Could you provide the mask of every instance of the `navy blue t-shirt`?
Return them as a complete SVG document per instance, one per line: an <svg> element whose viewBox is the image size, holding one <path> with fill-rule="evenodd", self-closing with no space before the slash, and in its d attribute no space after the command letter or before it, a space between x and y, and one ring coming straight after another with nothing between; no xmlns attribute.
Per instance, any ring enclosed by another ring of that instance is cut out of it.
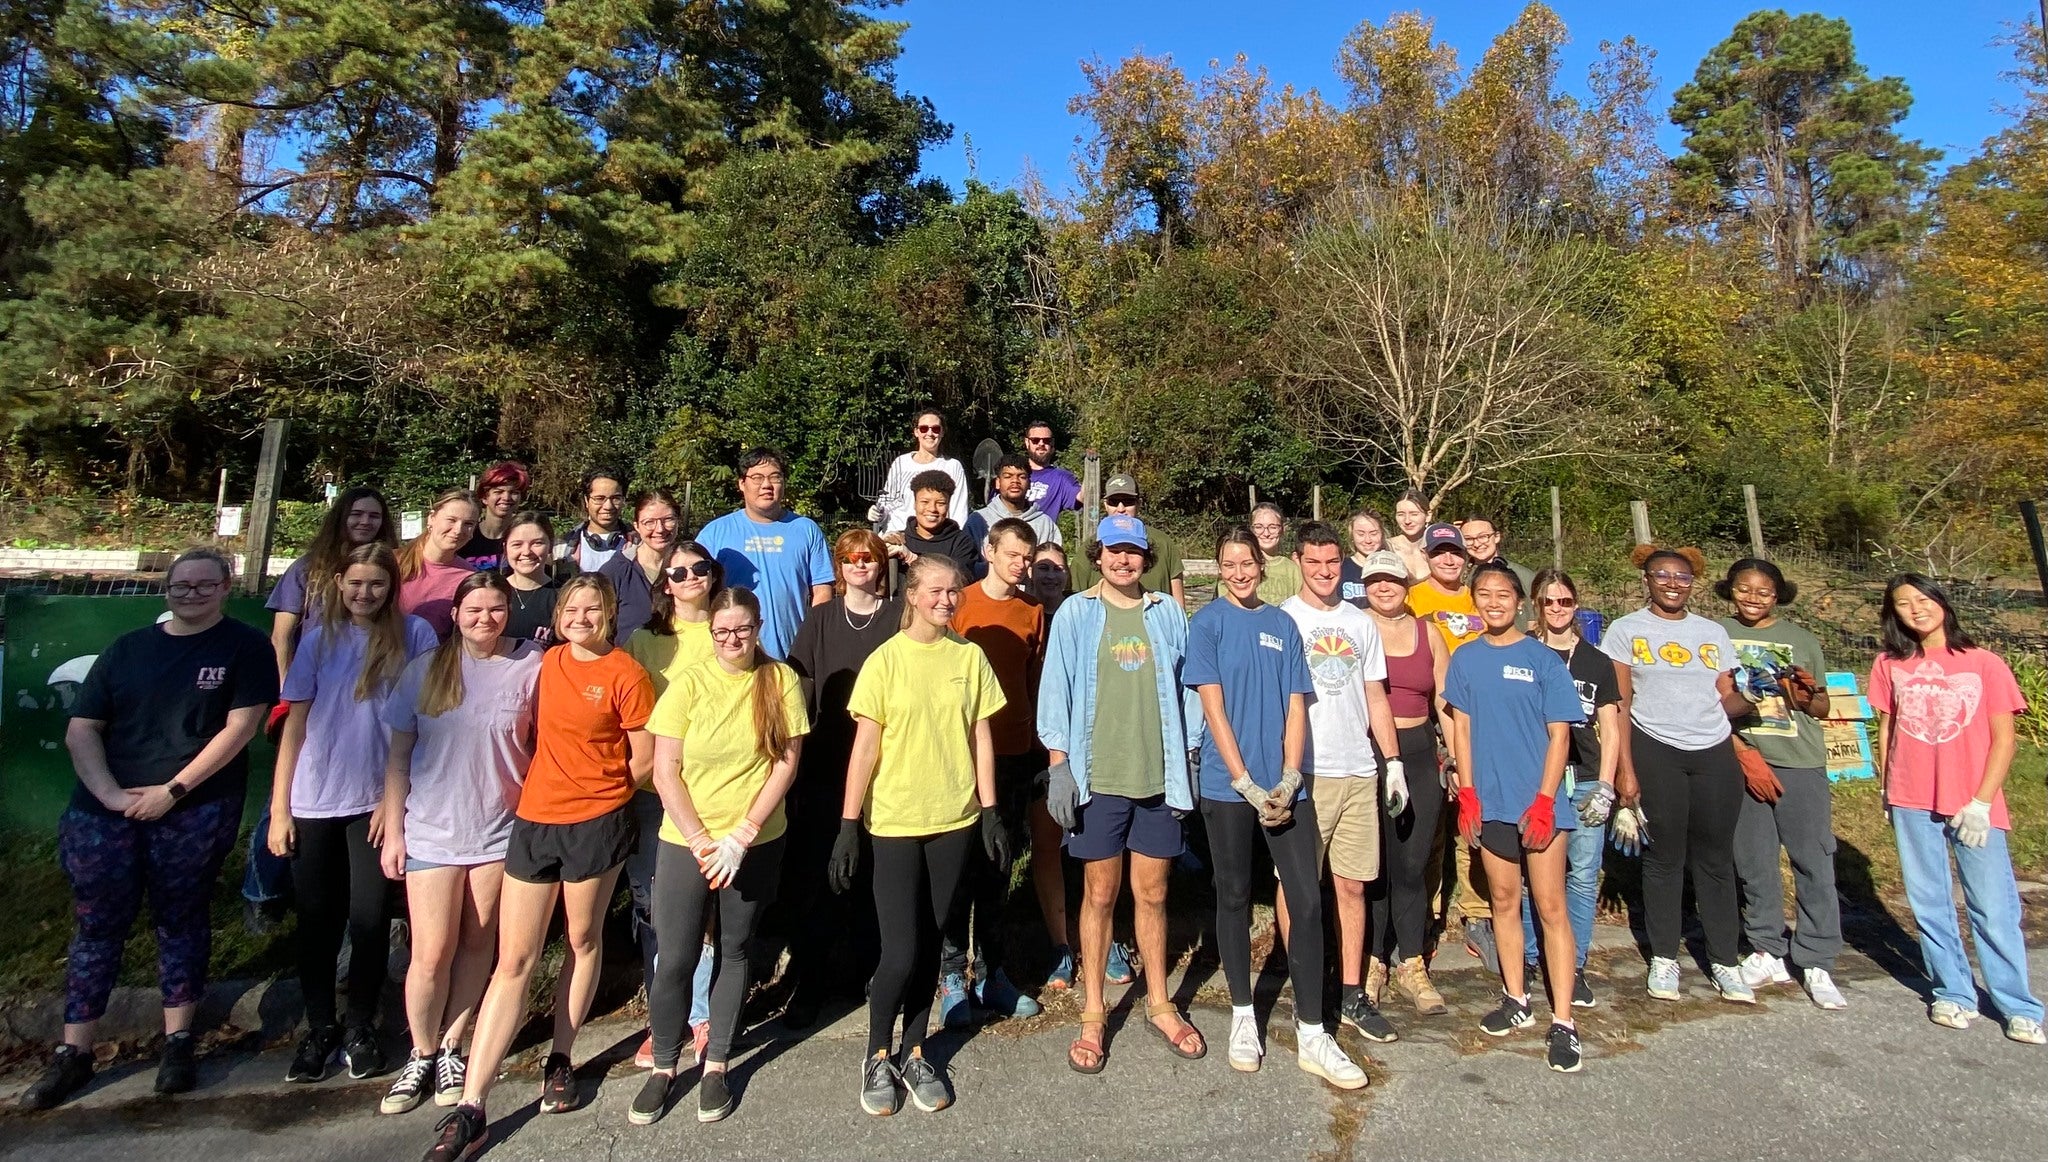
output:
<svg viewBox="0 0 2048 1162"><path fill-rule="evenodd" d="M1314 688L1299 632L1292 618L1271 604L1248 610L1220 597L1206 605L1190 619L1182 679L1185 686L1221 685L1226 714L1248 772L1255 783L1268 791L1279 783L1283 766L1283 736L1290 695L1312 695ZM1200 761L1199 792L1202 798L1222 801L1239 800L1211 732L1205 732ZM1309 793L1305 782L1300 796Z"/></svg>
<svg viewBox="0 0 2048 1162"><path fill-rule="evenodd" d="M1482 820L1517 823L1540 791L1551 723L1577 724L1585 720L1581 702L1570 672L1554 650L1528 636L1506 646L1495 646L1484 634L1452 654L1445 682L1444 701L1470 719L1472 780L1480 798ZM1561 830L1576 828L1576 814L1569 801L1560 795L1555 803L1556 826Z"/></svg>

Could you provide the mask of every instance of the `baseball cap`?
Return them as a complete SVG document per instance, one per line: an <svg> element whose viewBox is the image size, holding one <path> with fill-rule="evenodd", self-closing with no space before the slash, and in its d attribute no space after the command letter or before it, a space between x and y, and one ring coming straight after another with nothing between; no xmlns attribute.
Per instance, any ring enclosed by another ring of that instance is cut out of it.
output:
<svg viewBox="0 0 2048 1162"><path fill-rule="evenodd" d="M1361 565L1362 579L1368 583L1378 577L1388 577L1407 583L1412 579L1406 564L1397 552L1387 549L1380 549L1369 554Z"/></svg>
<svg viewBox="0 0 2048 1162"><path fill-rule="evenodd" d="M1106 547L1125 546L1149 551L1149 542L1143 522L1135 517L1125 514L1113 514L1102 519L1097 525L1097 540Z"/></svg>
<svg viewBox="0 0 2048 1162"><path fill-rule="evenodd" d="M1120 496L1140 497L1139 489L1134 477L1128 474L1115 474L1106 481L1101 494L1104 498Z"/></svg>
<svg viewBox="0 0 2048 1162"><path fill-rule="evenodd" d="M1422 534L1422 547L1425 557L1446 546L1454 547L1462 553L1466 551L1466 546L1460 530L1452 524L1439 522L1429 525Z"/></svg>

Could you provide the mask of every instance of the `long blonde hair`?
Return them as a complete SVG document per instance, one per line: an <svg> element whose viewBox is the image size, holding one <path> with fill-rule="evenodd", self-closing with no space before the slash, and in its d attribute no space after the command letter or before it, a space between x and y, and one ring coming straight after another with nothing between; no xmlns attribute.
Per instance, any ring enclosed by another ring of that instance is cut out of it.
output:
<svg viewBox="0 0 2048 1162"><path fill-rule="evenodd" d="M793 737L784 714L781 666L761 649L757 635L754 639L750 674L752 723L759 753L772 766L787 750ZM720 589L707 607L713 615L722 610L740 609L751 615L757 627L762 620L758 599L746 586Z"/></svg>
<svg viewBox="0 0 2048 1162"><path fill-rule="evenodd" d="M377 696L395 682L407 662L405 616L399 605L399 566L390 547L373 542L350 549L330 583L334 599L322 605L322 656L334 646L338 629L353 620L342 599L340 580L352 566L365 565L385 572L389 586L384 604L371 616L363 665L353 695L358 702Z"/></svg>
<svg viewBox="0 0 2048 1162"><path fill-rule="evenodd" d="M417 712L428 717L438 717L461 706L466 698L461 662L465 647L460 629L450 634L436 649L421 682ZM512 597L510 585L500 574L482 570L467 577L459 584L452 597L452 609L458 611L467 595L481 589L489 589L504 595L509 607Z"/></svg>
<svg viewBox="0 0 2048 1162"><path fill-rule="evenodd" d="M425 545L431 534L432 517L449 504L459 502L467 503L480 515L483 509L472 493L465 488L456 487L445 490L436 497L425 513L421 532L404 546L399 555L400 572L394 580L409 581L422 574L425 564Z"/></svg>

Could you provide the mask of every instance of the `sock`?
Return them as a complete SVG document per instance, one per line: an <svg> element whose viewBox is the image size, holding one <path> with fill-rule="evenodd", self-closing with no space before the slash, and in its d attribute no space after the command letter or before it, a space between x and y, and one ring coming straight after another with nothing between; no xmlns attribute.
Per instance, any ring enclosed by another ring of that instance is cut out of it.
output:
<svg viewBox="0 0 2048 1162"><path fill-rule="evenodd" d="M1240 1018L1251 1018L1255 1016L1253 1006L1248 1004L1246 1005L1238 1005L1232 1004L1232 1015L1233 1019Z"/></svg>
<svg viewBox="0 0 2048 1162"><path fill-rule="evenodd" d="M1518 1004L1525 1008L1529 1006L1529 995L1525 993L1520 996L1515 996L1509 995L1509 999L1513 1000Z"/></svg>
<svg viewBox="0 0 2048 1162"><path fill-rule="evenodd" d="M1353 1000L1362 996L1363 990L1360 984L1346 984L1342 986L1342 1002L1348 1006Z"/></svg>
<svg viewBox="0 0 2048 1162"><path fill-rule="evenodd" d="M1310 1023L1297 1020L1297 1033L1298 1039L1314 1036L1326 1035L1326 1031L1320 1023Z"/></svg>
<svg viewBox="0 0 2048 1162"><path fill-rule="evenodd" d="M1575 1031L1575 1022L1571 1019L1558 1019L1554 1018L1552 1023L1553 1027L1561 1027L1566 1029Z"/></svg>

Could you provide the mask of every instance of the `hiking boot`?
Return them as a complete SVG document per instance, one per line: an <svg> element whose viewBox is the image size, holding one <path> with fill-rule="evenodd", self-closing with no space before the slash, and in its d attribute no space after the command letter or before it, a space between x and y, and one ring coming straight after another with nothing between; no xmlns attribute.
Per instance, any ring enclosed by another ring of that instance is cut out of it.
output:
<svg viewBox="0 0 2048 1162"><path fill-rule="evenodd" d="M1516 1030L1524 1028L1532 1023L1530 1007L1526 1000L1519 1000L1503 994L1497 1008L1481 1019L1480 1026L1482 1032L1495 1037L1505 1036Z"/></svg>
<svg viewBox="0 0 2048 1162"><path fill-rule="evenodd" d="M1372 957L1369 962L1363 988L1366 998L1376 1006L1381 1003L1389 975L1387 963L1379 957Z"/></svg>
<svg viewBox="0 0 2048 1162"><path fill-rule="evenodd" d="M947 973L942 978L939 989L938 1002L942 1026L949 1029L965 1028L972 1024L973 1018L967 979L962 973Z"/></svg>
<svg viewBox="0 0 2048 1162"><path fill-rule="evenodd" d="M1350 1025L1368 1040L1380 1043L1392 1042L1398 1039L1398 1033L1367 995L1361 991L1345 997L1340 1004L1339 1014L1341 1023Z"/></svg>
<svg viewBox="0 0 2048 1162"><path fill-rule="evenodd" d="M468 1158L484 1145L487 1139L487 1129L483 1108L466 1104L458 1106L436 1124L437 1140L424 1156L423 1162L460 1162Z"/></svg>
<svg viewBox="0 0 2048 1162"><path fill-rule="evenodd" d="M155 1092L161 1095L173 1095L188 1092L197 1086L196 1053L196 1037L189 1031L182 1031L166 1037L154 1086Z"/></svg>
<svg viewBox="0 0 2048 1162"><path fill-rule="evenodd" d="M309 1030L302 1039L288 1068L286 1080L292 1083L314 1083L325 1079L329 1063L338 1049L341 1039L340 1029L334 1025Z"/></svg>
<svg viewBox="0 0 2048 1162"><path fill-rule="evenodd" d="M862 1088L860 1102L863 1110L873 1116L884 1117L892 1115L901 1108L901 1092L897 1070L885 1053L870 1057L862 1066Z"/></svg>
<svg viewBox="0 0 2048 1162"><path fill-rule="evenodd" d="M1791 977L1784 960L1775 955L1760 951L1754 951L1741 960L1737 966L1743 983L1752 989L1761 988L1767 985L1790 983Z"/></svg>
<svg viewBox="0 0 2048 1162"><path fill-rule="evenodd" d="M1583 1008L1593 1008L1599 1003L1591 988L1584 968L1580 967L1576 973L1573 995L1570 1002L1572 1007Z"/></svg>
<svg viewBox="0 0 2048 1162"><path fill-rule="evenodd" d="M440 1107L453 1107L460 1103L466 1080L466 1060L458 1049L444 1045L437 1054L434 1087L434 1103Z"/></svg>
<svg viewBox="0 0 2048 1162"><path fill-rule="evenodd" d="M380 1104L379 1111L384 1114L402 1114L417 1108L426 1100L432 1086L434 1069L438 1055L423 1056L414 1049L400 1069L397 1077Z"/></svg>
<svg viewBox="0 0 2048 1162"><path fill-rule="evenodd" d="M1756 999L1753 989L1745 980L1742 972L1738 967L1730 965L1710 965L1710 977L1722 999L1735 1003L1754 1004Z"/></svg>
<svg viewBox="0 0 2048 1162"><path fill-rule="evenodd" d="M540 1113L556 1114L572 1111L581 1105L580 1089L570 1057L561 1053L551 1053L546 1060L543 1073L543 1093L540 1103Z"/></svg>
<svg viewBox="0 0 2048 1162"><path fill-rule="evenodd" d="M49 1065L44 1073L22 1093L18 1101L20 1109L32 1111L54 1108L85 1087L95 1075L95 1064L91 1052L68 1044L60 1044L54 1051Z"/></svg>
<svg viewBox="0 0 2048 1162"><path fill-rule="evenodd" d="M944 1109L951 1104L952 1097L939 1070L920 1054L912 1054L904 1060L899 1069L899 1075L914 1105L923 1112L934 1113Z"/></svg>
<svg viewBox="0 0 2048 1162"><path fill-rule="evenodd" d="M1363 1088L1369 1083L1364 1071L1348 1057L1330 1034L1319 1031L1299 1036L1297 1061L1300 1068L1319 1077L1339 1089L1352 1090Z"/></svg>
<svg viewBox="0 0 2048 1162"><path fill-rule="evenodd" d="M348 1032L342 1052L342 1057L350 1077L359 1080L378 1075L386 1070L387 1065L381 1045L374 1030L368 1026L357 1026Z"/></svg>
<svg viewBox="0 0 2048 1162"><path fill-rule="evenodd" d="M1832 1011L1846 1009L1846 1000L1833 981L1830 973L1824 969L1814 967L1803 970L1802 983L1812 1002L1821 1009Z"/></svg>
<svg viewBox="0 0 2048 1162"><path fill-rule="evenodd" d="M1448 1009L1443 997L1433 984L1421 958L1417 956L1404 960L1393 970L1391 978L1396 987L1410 998L1418 1013L1430 1016L1445 1015Z"/></svg>
<svg viewBox="0 0 2048 1162"><path fill-rule="evenodd" d="M1553 1022L1547 1036L1547 1062L1550 1069L1564 1073L1578 1072L1582 1065L1582 1055L1580 1043L1574 1028Z"/></svg>
<svg viewBox="0 0 2048 1162"><path fill-rule="evenodd" d="M1038 1002L1020 992L1008 979L1003 969L996 969L991 976L977 984L978 999L981 1005L1003 1017L1026 1018L1037 1016L1042 1011Z"/></svg>
<svg viewBox="0 0 2048 1162"><path fill-rule="evenodd" d="M675 1083L675 1074L656 1071L649 1071L640 1089L629 1107L627 1116L630 1124L638 1126L650 1125L660 1120L667 1111L669 1097Z"/></svg>
<svg viewBox="0 0 2048 1162"><path fill-rule="evenodd" d="M1649 963L1646 990L1649 996L1656 999L1676 1001L1680 998L1680 967L1676 959L1652 956Z"/></svg>
<svg viewBox="0 0 2048 1162"><path fill-rule="evenodd" d="M704 1071L699 1084L699 1105L697 1118L700 1123L709 1123L721 1120L730 1114L735 1104L725 1070Z"/></svg>

